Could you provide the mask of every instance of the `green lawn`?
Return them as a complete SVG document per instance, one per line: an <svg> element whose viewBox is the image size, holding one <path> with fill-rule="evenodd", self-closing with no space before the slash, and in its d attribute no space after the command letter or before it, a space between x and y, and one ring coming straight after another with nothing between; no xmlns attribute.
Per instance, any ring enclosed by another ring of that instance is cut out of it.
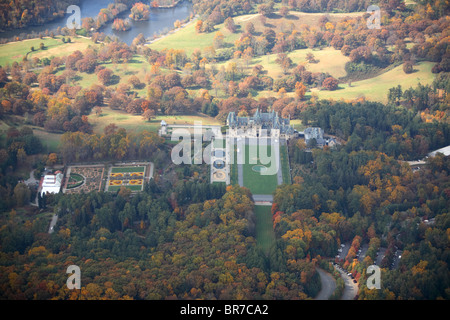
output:
<svg viewBox="0 0 450 320"><path fill-rule="evenodd" d="M30 125L20 125L15 127L20 130L21 126L26 126L32 129L35 136L39 138L44 148L43 153L57 152L59 147L62 134L56 133L47 132L42 128L36 126ZM0 123L0 133L1 139L6 139L6 132L11 126L15 126L14 124L8 123L3 119Z"/></svg>
<svg viewBox="0 0 450 320"><path fill-rule="evenodd" d="M335 78L346 76L345 65L349 60L349 58L343 55L340 50L337 50L333 48L326 48L322 50L302 49L292 51L287 54L291 59L294 65L305 65L306 69L312 72L327 72ZM268 54L270 55L259 56L253 59L249 66L250 69L259 64L263 66L265 71L267 71L267 75L275 79L283 77L284 75L282 67L276 62L278 55L276 54ZM309 53L312 53L317 61L316 63L308 63L305 56ZM218 68L221 64L217 64Z"/></svg>
<svg viewBox="0 0 450 320"><path fill-rule="evenodd" d="M11 64L15 61L20 62L28 52L28 61L35 57L40 58L55 56L63 56L68 55L77 50L83 51L90 45L95 45L91 40L79 37L71 37L71 43L63 43L60 35L54 38L46 37L42 39L37 38L4 44L0 45L0 65L3 66L7 64ZM40 49L40 43L44 43L46 49L42 50ZM34 47L35 51L31 52L31 47Z"/></svg>
<svg viewBox="0 0 450 320"><path fill-rule="evenodd" d="M145 172L145 167L113 167L111 170L112 173L128 173L141 172Z"/></svg>
<svg viewBox="0 0 450 320"><path fill-rule="evenodd" d="M264 165L260 161L259 156L259 145L257 149L258 151L257 155L250 156L250 149L247 144L245 147L245 162L243 165L243 174L244 186L250 189L253 194L272 194L275 190L278 184L277 176L276 174L270 175L263 175L259 172L254 171L254 167L258 165ZM267 152L268 156L271 155L272 149L272 145L267 145L268 150ZM270 163L265 165L266 166L269 167L270 165L274 166L275 165ZM258 154L258 160L256 158ZM257 163L250 163L255 162Z"/></svg>
<svg viewBox="0 0 450 320"><path fill-rule="evenodd" d="M281 167L282 171L283 183L287 184L291 184L291 177L290 173L288 153L287 146L283 145L281 145L280 148L280 155Z"/></svg>
<svg viewBox="0 0 450 320"><path fill-rule="evenodd" d="M291 119L290 123L293 127L295 130L300 131L305 131L303 130L307 128L305 127L307 126L303 125L302 120L296 119L292 120Z"/></svg>
<svg viewBox="0 0 450 320"><path fill-rule="evenodd" d="M354 82L351 83L351 87L346 84L340 84L339 89L334 91L318 90L311 90L318 94L319 99L351 100L364 97L368 100L386 103L389 89L396 86L401 85L403 90L415 87L420 83L423 85L431 84L435 76L431 71L434 63L430 62L420 62L413 67L416 71L410 74L405 74L401 65L376 77L370 79Z"/></svg>
<svg viewBox="0 0 450 320"><path fill-rule="evenodd" d="M62 134L56 133L47 132L42 129L35 129L32 126L34 135L38 137L41 141L44 147L44 153L45 151L49 153L58 151Z"/></svg>
<svg viewBox="0 0 450 320"><path fill-rule="evenodd" d="M116 83L108 85L106 87L113 89L117 88L119 84L128 84L129 79L134 75L138 77L143 85L141 88L134 88L130 86L130 90L136 93L138 98L147 98L147 90L145 84L145 75L150 72L150 65L143 56L136 55L127 63L112 64L111 62L102 63L103 66L113 71L114 76L118 77ZM99 82L97 74L91 73L78 72L76 77L71 85L78 85L84 88L88 88ZM65 70L58 70L57 75L62 74Z"/></svg>
<svg viewBox="0 0 450 320"><path fill-rule="evenodd" d="M232 163L230 166L230 183L231 185L235 185L239 184L238 178L237 161L237 157L236 146L234 146L233 155L234 158Z"/></svg>
<svg viewBox="0 0 450 320"><path fill-rule="evenodd" d="M133 115L120 110L114 110L108 107L102 107L102 113L98 117L93 110L89 116L89 121L93 126L94 132L102 134L105 127L112 123L116 124L119 127L124 128L128 131L140 132L144 130L155 132L159 130L161 121L164 120L168 125L175 124L187 124L192 125L196 122L200 122L204 125L220 125L220 122L213 118L202 114L184 115L173 115L167 116L163 115L157 116L152 120L150 122L146 120L140 115Z"/></svg>
<svg viewBox="0 0 450 320"><path fill-rule="evenodd" d="M185 50L188 57L197 49L203 50L205 48L213 45L213 39L217 31L220 31L224 36L224 46L226 47L231 45L241 36L241 32L232 33L225 28L223 23L215 26L215 31L208 33L197 33L195 29L196 19L187 26L152 43L148 45L152 49L160 51L168 48Z"/></svg>
<svg viewBox="0 0 450 320"><path fill-rule="evenodd" d="M273 229L273 224L272 220L271 207L269 206L255 206L254 210L256 217L256 238L258 246L263 249L264 252L267 252L275 241L275 237Z"/></svg>
<svg viewBox="0 0 450 320"><path fill-rule="evenodd" d="M123 185L123 188L124 187L130 189L132 191L141 191L142 189L142 185ZM108 191L111 192L115 192L119 190L122 186L112 186L108 186Z"/></svg>

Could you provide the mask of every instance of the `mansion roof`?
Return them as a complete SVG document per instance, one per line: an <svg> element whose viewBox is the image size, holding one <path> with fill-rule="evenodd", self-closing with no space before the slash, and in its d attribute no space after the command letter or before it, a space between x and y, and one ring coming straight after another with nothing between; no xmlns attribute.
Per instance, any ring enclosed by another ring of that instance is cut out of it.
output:
<svg viewBox="0 0 450 320"><path fill-rule="evenodd" d="M228 114L227 123L229 127L234 128L251 127L255 126L268 130L275 129L279 129L280 133L293 134L294 130L290 124L290 118L285 118L279 117L277 112L274 111L265 113L264 112L260 112L258 108L253 116L247 117L238 117L235 112L231 112Z"/></svg>

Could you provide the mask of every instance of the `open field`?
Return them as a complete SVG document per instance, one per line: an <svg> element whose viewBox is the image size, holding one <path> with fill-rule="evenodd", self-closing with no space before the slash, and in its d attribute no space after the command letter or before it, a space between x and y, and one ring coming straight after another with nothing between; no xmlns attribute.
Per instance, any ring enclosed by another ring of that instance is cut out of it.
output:
<svg viewBox="0 0 450 320"><path fill-rule="evenodd" d="M203 50L205 48L213 45L213 39L217 31L220 31L224 36L224 48L234 43L240 36L240 32L232 33L225 28L223 23L215 26L215 31L208 33L197 33L195 29L196 20L181 29L167 36L148 45L152 49L160 51L166 48L179 49L184 49L188 57L197 49Z"/></svg>
<svg viewBox="0 0 450 320"><path fill-rule="evenodd" d="M273 28L276 33L281 32L286 32L290 30L290 25L299 30L302 25L318 28L320 17L327 16L329 20L334 23L346 17L352 18L362 16L365 12L341 13L311 13L291 11L285 18L277 13L272 14L267 17L264 26L260 20L260 14L252 14L239 16L234 18L235 23L245 26L245 24L251 21L254 25L257 32L262 32L267 27Z"/></svg>
<svg viewBox="0 0 450 320"><path fill-rule="evenodd" d="M376 77L352 83L350 88L347 84L340 84L338 90L332 91L321 90L313 89L312 92L317 92L319 99L350 100L360 98L364 96L367 100L382 102L387 102L387 97L389 89L396 86L401 85L403 90L415 87L420 83L423 85L431 84L435 76L431 71L434 63L430 62L421 62L413 67L416 71L410 74L405 74L401 65Z"/></svg>
<svg viewBox="0 0 450 320"><path fill-rule="evenodd" d="M214 118L201 114L188 115L158 116L149 122L143 119L141 115L133 115L120 110L113 110L108 107L103 107L101 115L97 116L93 110L89 117L89 121L93 126L95 133L103 133L104 128L113 122L119 127L124 128L128 131L134 131L139 132L144 130L156 132L159 130L161 121L164 120L168 125L175 124L194 124L195 121L199 121L206 125L220 125L220 123Z"/></svg>
<svg viewBox="0 0 450 320"><path fill-rule="evenodd" d="M268 251L274 242L275 241L275 237L273 229L273 225L271 211L271 206L255 206L254 209L256 217L256 238L258 246L263 249L264 252L268 252Z"/></svg>
<svg viewBox="0 0 450 320"><path fill-rule="evenodd" d="M60 36L56 36L55 38L45 37L42 39L37 38L35 39L30 39L16 42L12 42L0 45L0 65L3 66L7 64L11 64L15 61L20 62L28 52L28 61L35 57L41 59L45 57L68 55L77 50L83 51L90 45L95 45L90 39L79 37L71 37L71 43L63 43ZM40 43L44 43L46 49L42 50L40 49ZM34 47L35 51L31 52L31 47Z"/></svg>
<svg viewBox="0 0 450 320"><path fill-rule="evenodd" d="M347 74L345 70L345 65L350 59L342 54L341 51L330 47L320 50L304 49L295 50L286 54L290 57L294 65L304 65L308 71L315 72L327 72L335 78L343 77ZM269 54L262 56L258 56L252 59L248 66L247 73L251 73L252 68L257 65L262 65L266 74L274 79L283 77L284 73L282 68L276 61L278 54ZM317 61L317 63L307 63L306 56L308 53L312 53ZM220 69L223 65L225 68L229 61L216 64L217 69Z"/></svg>
<svg viewBox="0 0 450 320"><path fill-rule="evenodd" d="M208 33L197 33L195 30L196 19L185 27L178 30L173 33L153 42L147 46L151 48L159 51L166 48L181 49L185 50L186 54L189 56L197 49L203 50L205 48L213 45L213 38L218 30L224 35L224 47L227 47L240 37L247 23L251 21L254 25L256 34L262 33L265 28L269 27L273 29L276 33L281 32L288 32L293 27L300 30L302 25L306 25L312 27L316 27L321 16L326 15L331 22L336 22L345 17L355 17L363 15L365 12L347 13L307 13L290 11L292 12L285 18L275 13L266 18L266 22L264 26L259 18L260 14L253 14L238 16L233 18L237 28L237 32L233 34L225 28L223 23L215 26L215 31Z"/></svg>
<svg viewBox="0 0 450 320"><path fill-rule="evenodd" d="M21 126L26 126L32 129L34 135L40 139L46 153L57 152L62 134L58 133L53 133L45 131L44 129L36 126L31 125L13 124L5 122L5 120L0 120L0 136L2 139L6 139L6 133L9 128L13 126L20 130Z"/></svg>
<svg viewBox="0 0 450 320"><path fill-rule="evenodd" d="M150 70L150 65L143 56L136 55L127 63L113 64L110 62L102 63L101 65L113 71L114 76L118 79L112 84L107 85L107 87L113 89L117 88L120 83L128 84L129 79L134 75L138 77L141 81L143 83L142 88L134 88L130 86L130 90L137 93L138 98L147 98L147 90L145 84L145 76ZM97 74L93 73L78 72L71 85L78 85L84 88L88 88L99 82ZM64 70L60 70L55 74L60 75L65 71Z"/></svg>
<svg viewBox="0 0 450 320"><path fill-rule="evenodd" d="M44 147L44 151L48 152L49 153L53 152L57 152L59 147L62 134L58 133L54 133L48 132L41 128L30 126L33 130L34 135L38 137L41 141Z"/></svg>

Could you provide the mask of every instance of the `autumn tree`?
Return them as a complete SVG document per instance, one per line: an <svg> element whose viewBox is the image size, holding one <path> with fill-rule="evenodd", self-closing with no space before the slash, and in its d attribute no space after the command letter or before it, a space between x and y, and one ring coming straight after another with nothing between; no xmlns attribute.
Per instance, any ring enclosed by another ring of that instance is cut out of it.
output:
<svg viewBox="0 0 450 320"><path fill-rule="evenodd" d="M197 33L203 32L203 21L201 20L197 20L196 24L195 25L195 29Z"/></svg>
<svg viewBox="0 0 450 320"><path fill-rule="evenodd" d="M112 25L113 30L120 31L127 31L131 29L131 24L129 20L127 19L123 20L125 19L116 18L118 19L115 19Z"/></svg>
<svg viewBox="0 0 450 320"><path fill-rule="evenodd" d="M258 5L257 9L258 13L264 16L267 16L274 12L274 3L275 2L271 1L267 3L263 3L259 5Z"/></svg>
<svg viewBox="0 0 450 320"><path fill-rule="evenodd" d="M281 53L277 55L277 59L274 61L277 63L283 68L283 72L286 74L290 68L291 68L293 63L290 57L288 57L288 55L284 53Z"/></svg>
<svg viewBox="0 0 450 320"><path fill-rule="evenodd" d="M308 52L306 56L306 60L310 63L315 63L317 62L313 53L312 52Z"/></svg>
<svg viewBox="0 0 450 320"><path fill-rule="evenodd" d="M285 18L289 15L289 11L290 12L288 7L286 6L284 6L280 8L279 13Z"/></svg>
<svg viewBox="0 0 450 320"><path fill-rule="evenodd" d="M52 167L55 165L58 159L58 157L56 153L50 153L47 158L46 165Z"/></svg>
<svg viewBox="0 0 450 320"><path fill-rule="evenodd" d="M111 81L113 76L113 71L110 69L107 68L100 70L97 75L98 80L104 85L108 85Z"/></svg>
<svg viewBox="0 0 450 320"><path fill-rule="evenodd" d="M145 120L149 122L153 119L155 118L155 112L154 110L149 108L150 109L146 109L142 115L142 116Z"/></svg>
<svg viewBox="0 0 450 320"><path fill-rule="evenodd" d="M328 77L323 81L322 86L327 90L328 90L332 91L337 89L338 87L338 80L332 77Z"/></svg>
<svg viewBox="0 0 450 320"><path fill-rule="evenodd" d="M128 16L132 19L136 21L148 20L150 15L150 6L145 4L141 2L138 2L133 5L131 9L131 14Z"/></svg>
<svg viewBox="0 0 450 320"><path fill-rule="evenodd" d="M229 17L225 20L224 24L225 28L226 28L232 33L236 33L237 29L235 22L234 22L233 18Z"/></svg>
<svg viewBox="0 0 450 320"><path fill-rule="evenodd" d="M254 36L255 30L256 32L254 24L252 22L248 22L245 26L245 32L250 34Z"/></svg>
<svg viewBox="0 0 450 320"><path fill-rule="evenodd" d="M413 72L414 71L413 64L411 61L405 61L403 64L403 71L407 74L409 74Z"/></svg>
<svg viewBox="0 0 450 320"><path fill-rule="evenodd" d="M300 100L302 100L304 97L307 89L305 85L301 82L296 82L295 87L295 91L296 97Z"/></svg>
<svg viewBox="0 0 450 320"><path fill-rule="evenodd" d="M214 48L218 49L223 47L224 43L224 36L219 30L215 35L213 39L213 44Z"/></svg>

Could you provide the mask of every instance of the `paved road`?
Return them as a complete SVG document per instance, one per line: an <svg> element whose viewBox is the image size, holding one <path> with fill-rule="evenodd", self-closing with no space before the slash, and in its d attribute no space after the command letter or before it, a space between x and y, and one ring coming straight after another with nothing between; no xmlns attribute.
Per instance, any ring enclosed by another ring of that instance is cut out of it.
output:
<svg viewBox="0 0 450 320"><path fill-rule="evenodd" d="M362 262L366 256L366 254L368 250L369 246L368 244L363 244L360 248L361 251L358 258L359 261Z"/></svg>
<svg viewBox="0 0 450 320"><path fill-rule="evenodd" d="M40 180L35 179L34 172L34 170L33 169L30 173L29 180L28 178L25 182L26 185L27 183L28 187L37 187L39 190L39 184ZM37 193L36 196L33 202L31 202L29 203L33 206L38 206Z"/></svg>
<svg viewBox="0 0 450 320"><path fill-rule="evenodd" d="M55 213L53 216L50 224L48 233L51 233L49 234L53 233L54 230L53 229L56 224L58 217Z"/></svg>
<svg viewBox="0 0 450 320"><path fill-rule="evenodd" d="M335 290L336 288L336 283L334 278L329 273L324 270L320 268L316 268L316 270L319 274L321 283L321 289L317 296L316 295L315 300L328 300Z"/></svg>
<svg viewBox="0 0 450 320"><path fill-rule="evenodd" d="M273 202L273 195L253 195L253 198L254 202Z"/></svg>
<svg viewBox="0 0 450 320"><path fill-rule="evenodd" d="M337 269L341 275L341 277L344 281L345 285L344 291L342 295L341 300L354 300L358 292L358 288L357 284L352 281L354 280L343 271L339 269Z"/></svg>
<svg viewBox="0 0 450 320"><path fill-rule="evenodd" d="M33 170L29 172L31 173L30 174L29 179L28 179L24 182L28 185L37 185L39 182L39 180L35 179L34 172L34 170Z"/></svg>

